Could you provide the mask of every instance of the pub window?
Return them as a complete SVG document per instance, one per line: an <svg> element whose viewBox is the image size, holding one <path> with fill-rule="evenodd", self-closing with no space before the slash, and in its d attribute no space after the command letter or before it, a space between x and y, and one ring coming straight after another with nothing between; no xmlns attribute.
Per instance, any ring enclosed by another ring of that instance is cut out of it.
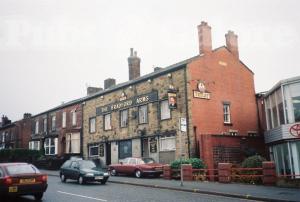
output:
<svg viewBox="0 0 300 202"><path fill-rule="evenodd" d="M174 137L163 137L161 138L160 139L160 151L172 151L176 150L176 138Z"/></svg>
<svg viewBox="0 0 300 202"><path fill-rule="evenodd" d="M165 100L161 102L160 105L161 120L170 119L171 117L171 112L169 106L168 100Z"/></svg>
<svg viewBox="0 0 300 202"><path fill-rule="evenodd" d="M144 106L140 106L138 110L139 118L139 124L147 123L148 121L148 109L147 105L142 105Z"/></svg>
<svg viewBox="0 0 300 202"><path fill-rule="evenodd" d="M125 110L120 111L120 126L123 127L127 127L128 125L128 110L127 109Z"/></svg>
<svg viewBox="0 0 300 202"><path fill-rule="evenodd" d="M76 126L77 120L76 112L75 109L72 113L72 126Z"/></svg>
<svg viewBox="0 0 300 202"><path fill-rule="evenodd" d="M111 130L112 129L111 122L111 114L107 114L105 115L104 116L104 130Z"/></svg>
<svg viewBox="0 0 300 202"><path fill-rule="evenodd" d="M230 110L230 104L226 103L223 103L223 110L224 116L223 114L224 118L224 123L231 123Z"/></svg>
<svg viewBox="0 0 300 202"><path fill-rule="evenodd" d="M36 121L35 124L35 134L38 134L39 132L39 121Z"/></svg>
<svg viewBox="0 0 300 202"><path fill-rule="evenodd" d="M62 115L62 128L65 128L66 126L66 112L63 112Z"/></svg>
<svg viewBox="0 0 300 202"><path fill-rule="evenodd" d="M47 132L47 118L44 118L43 121L43 132Z"/></svg>
<svg viewBox="0 0 300 202"><path fill-rule="evenodd" d="M56 130L56 117L54 114L51 119L51 130L54 131Z"/></svg>
<svg viewBox="0 0 300 202"><path fill-rule="evenodd" d="M91 133L95 133L96 131L96 118L94 117L95 118L90 118L89 121L89 132Z"/></svg>
<svg viewBox="0 0 300 202"><path fill-rule="evenodd" d="M55 155L57 154L58 144L58 138L46 138L44 143L45 155Z"/></svg>
<svg viewBox="0 0 300 202"><path fill-rule="evenodd" d="M89 146L89 156L91 157L95 156L99 156L99 146L97 145L93 145L95 146Z"/></svg>

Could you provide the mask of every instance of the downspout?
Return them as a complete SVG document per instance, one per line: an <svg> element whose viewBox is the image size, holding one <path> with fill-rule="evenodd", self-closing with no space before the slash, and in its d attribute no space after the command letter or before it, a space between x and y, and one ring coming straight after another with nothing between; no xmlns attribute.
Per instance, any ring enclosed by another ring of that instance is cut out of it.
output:
<svg viewBox="0 0 300 202"><path fill-rule="evenodd" d="M83 159L83 134L84 118L84 108L85 102L82 102L81 105L81 120L80 135L80 154Z"/></svg>
<svg viewBox="0 0 300 202"><path fill-rule="evenodd" d="M190 127L189 122L189 115L188 94L187 79L187 64L184 69L184 75L185 91L185 100L186 106L185 104L186 108L186 116L187 132L188 148L188 156L190 159L190 138L189 125Z"/></svg>

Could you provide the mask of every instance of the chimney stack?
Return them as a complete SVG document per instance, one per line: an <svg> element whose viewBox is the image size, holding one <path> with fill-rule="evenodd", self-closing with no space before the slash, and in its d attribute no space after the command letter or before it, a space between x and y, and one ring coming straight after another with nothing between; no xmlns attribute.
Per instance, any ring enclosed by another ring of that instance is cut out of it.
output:
<svg viewBox="0 0 300 202"><path fill-rule="evenodd" d="M107 89L112 87L116 85L116 80L112 78L107 78L109 79L104 80L104 89Z"/></svg>
<svg viewBox="0 0 300 202"><path fill-rule="evenodd" d="M210 53L212 50L212 45L211 32L211 28L207 23L207 22L202 21L200 25L198 25L198 29L199 45L199 54L203 54Z"/></svg>
<svg viewBox="0 0 300 202"><path fill-rule="evenodd" d="M23 119L27 119L31 118L32 115L29 113L24 113L23 115Z"/></svg>
<svg viewBox="0 0 300 202"><path fill-rule="evenodd" d="M140 77L140 61L141 61L139 57L137 57L137 52L132 50L134 49L132 47L130 50L130 56L128 57L129 73L129 80L132 80L137 78Z"/></svg>
<svg viewBox="0 0 300 202"><path fill-rule="evenodd" d="M228 31L227 35L226 33L225 35L226 41L226 45L230 52L238 59L239 59L238 42L238 36L232 31Z"/></svg>
<svg viewBox="0 0 300 202"><path fill-rule="evenodd" d="M90 95L96 94L96 93L101 91L104 89L100 87L87 87L87 93L88 97Z"/></svg>

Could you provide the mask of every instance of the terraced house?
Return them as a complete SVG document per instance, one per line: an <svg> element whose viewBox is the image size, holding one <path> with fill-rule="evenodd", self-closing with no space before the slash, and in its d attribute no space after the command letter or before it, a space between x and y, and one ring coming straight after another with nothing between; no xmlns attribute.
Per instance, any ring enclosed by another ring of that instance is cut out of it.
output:
<svg viewBox="0 0 300 202"><path fill-rule="evenodd" d="M239 58L237 35L230 31L225 35L227 45L212 50L211 28L205 21L198 26L199 42L199 55L164 68L155 68L153 72L143 76L140 75L140 59L132 48L128 59L129 71L129 81L117 85L114 79L105 80L104 89L86 98L83 107L83 154L85 158L100 159L103 164L108 164L117 162L121 159L132 156L139 157L151 157L160 162L167 163L181 156L186 158L197 156L202 158L211 169L219 162L228 162L239 163L248 149L259 153L263 148L263 140L259 130L257 109L254 86L253 73Z"/></svg>

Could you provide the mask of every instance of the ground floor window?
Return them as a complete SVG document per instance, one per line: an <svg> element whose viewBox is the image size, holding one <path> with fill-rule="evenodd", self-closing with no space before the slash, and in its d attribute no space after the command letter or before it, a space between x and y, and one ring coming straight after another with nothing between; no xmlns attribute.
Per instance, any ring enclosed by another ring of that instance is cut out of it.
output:
<svg viewBox="0 0 300 202"><path fill-rule="evenodd" d="M45 155L55 155L57 154L58 146L58 138L46 138L44 143Z"/></svg>
<svg viewBox="0 0 300 202"><path fill-rule="evenodd" d="M66 153L80 153L80 134L78 133L71 133L66 135Z"/></svg>
<svg viewBox="0 0 300 202"><path fill-rule="evenodd" d="M176 139L173 135L173 137L161 137L160 140L160 151L172 151L176 150Z"/></svg>
<svg viewBox="0 0 300 202"><path fill-rule="evenodd" d="M30 141L29 144L29 149L32 150L40 150L40 141Z"/></svg>
<svg viewBox="0 0 300 202"><path fill-rule="evenodd" d="M273 159L276 165L276 168L277 174L284 175L290 175L288 174L296 175L300 175L300 141L297 141L293 142L288 142L276 145L274 145L270 147L271 159ZM300 178L299 176L295 178Z"/></svg>
<svg viewBox="0 0 300 202"><path fill-rule="evenodd" d="M89 155L90 157L99 156L99 145L90 145L89 148Z"/></svg>
<svg viewBox="0 0 300 202"><path fill-rule="evenodd" d="M127 140L123 141L120 141L119 144L119 159L123 159L128 157L132 157L132 140Z"/></svg>

